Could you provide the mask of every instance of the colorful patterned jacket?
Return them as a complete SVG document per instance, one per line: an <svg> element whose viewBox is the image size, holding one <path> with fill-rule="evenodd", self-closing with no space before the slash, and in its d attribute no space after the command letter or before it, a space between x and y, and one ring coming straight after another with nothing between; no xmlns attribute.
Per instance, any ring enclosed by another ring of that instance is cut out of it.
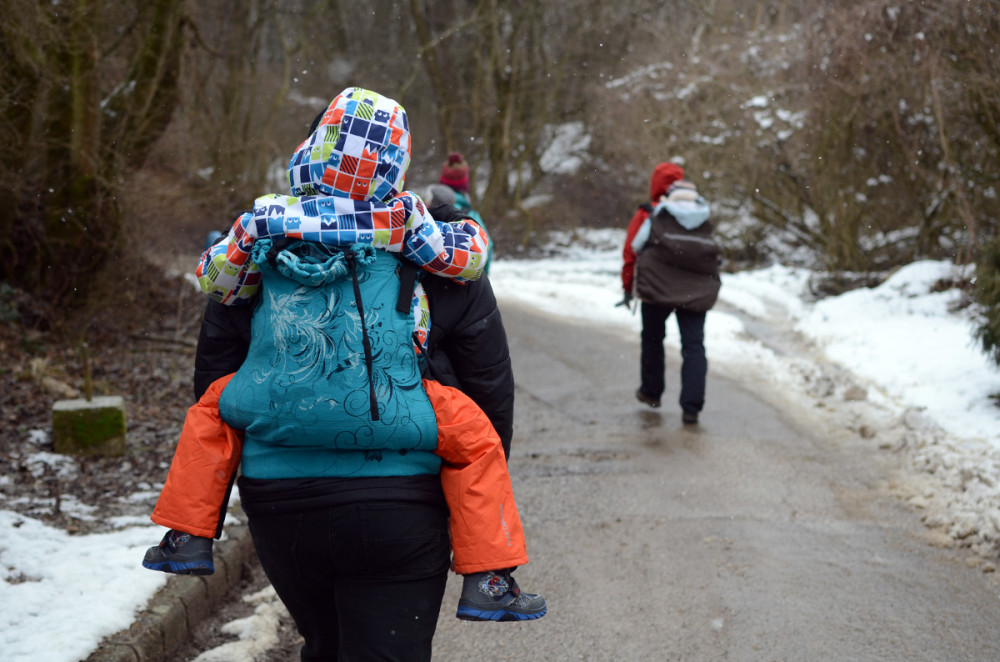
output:
<svg viewBox="0 0 1000 662"><path fill-rule="evenodd" d="M487 234L487 239L489 243L486 261L483 272L485 275L489 275L489 270L492 259L494 244L489 234L488 229L482 219L480 214L472 206L468 194L458 190L454 190L455 198L455 207L460 211L474 220Z"/></svg>
<svg viewBox="0 0 1000 662"><path fill-rule="evenodd" d="M341 247L362 243L399 254L429 272L462 281L477 279L483 272L488 252L488 237L481 227L467 218L452 224L435 222L417 194L401 191L410 159L410 137L405 110L393 100L358 87L346 89L333 100L318 125L290 159L288 174L292 196L269 194L257 199L253 209L237 218L227 238L204 252L195 273L202 289L214 299L228 306L250 302L258 291L261 276L257 267L249 258L254 244L259 239L303 239Z"/></svg>

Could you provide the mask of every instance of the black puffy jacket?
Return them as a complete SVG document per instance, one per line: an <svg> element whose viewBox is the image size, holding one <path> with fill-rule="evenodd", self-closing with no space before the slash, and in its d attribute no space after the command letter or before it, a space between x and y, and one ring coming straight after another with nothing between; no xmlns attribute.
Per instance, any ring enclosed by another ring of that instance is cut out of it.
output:
<svg viewBox="0 0 1000 662"><path fill-rule="evenodd" d="M430 308L431 326L428 341L428 377L463 391L486 413L498 434L508 457L513 432L514 382L507 337L492 288L487 278L460 284L445 278L428 274L422 277ZM213 381L237 370L245 360L250 341L252 306L227 306L209 300L202 322L195 359L194 393L197 400ZM448 223L466 217L452 206L440 205L430 210L434 218Z"/></svg>

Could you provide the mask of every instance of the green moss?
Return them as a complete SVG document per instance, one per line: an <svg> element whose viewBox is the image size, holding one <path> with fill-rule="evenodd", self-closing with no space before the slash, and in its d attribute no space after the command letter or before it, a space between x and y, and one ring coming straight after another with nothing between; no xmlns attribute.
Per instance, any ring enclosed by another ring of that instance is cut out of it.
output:
<svg viewBox="0 0 1000 662"><path fill-rule="evenodd" d="M78 400L57 402L53 407L53 439L56 452L68 454L117 456L125 454L126 428L126 420L124 402L119 397L104 397L90 401Z"/></svg>

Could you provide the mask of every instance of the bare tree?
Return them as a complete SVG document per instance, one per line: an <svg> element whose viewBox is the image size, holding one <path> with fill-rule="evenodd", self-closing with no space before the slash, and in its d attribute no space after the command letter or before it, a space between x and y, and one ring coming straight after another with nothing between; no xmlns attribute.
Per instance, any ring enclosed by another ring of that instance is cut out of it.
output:
<svg viewBox="0 0 1000 662"><path fill-rule="evenodd" d="M973 258L979 246L997 234L1000 148L1000 5L994 0L924 0L918 4L879 0L834 4L813 0L618 0L413 0L359 4L342 0L246 0L38 3L31 0L5 0L0 29L0 203L8 211L0 227L0 278L59 303L79 296L97 269L112 264L137 220L160 220L171 199L185 201L185 223L219 227L258 196L304 133L310 119L345 85L362 85L397 98L408 110L414 138L413 180L430 179L450 149L463 151L471 165L476 202L495 238L522 242L544 225L619 222L642 199L653 165L677 158L711 199L724 236L730 218L733 250L751 260L764 259L774 238L806 248L829 268L877 272L918 256ZM575 173L552 166L554 139L570 127L589 140L584 167Z"/></svg>
<svg viewBox="0 0 1000 662"><path fill-rule="evenodd" d="M178 65L182 46L183 0L162 0L110 6L98 0L69 3L37 3L26 0L11 0L0 27L5 68L1 74L5 93L0 100L0 121L4 134L2 167L4 216L0 252L0 277L44 297L54 306L82 296L91 277L118 251L122 225L114 201L122 175L140 166L149 149L167 127L177 101Z"/></svg>
<svg viewBox="0 0 1000 662"><path fill-rule="evenodd" d="M462 149L477 167L474 174L486 178L476 186L483 193L478 203L492 224L502 226L511 212L523 219L530 213L519 205L548 179L539 164L557 125L570 121L587 122L588 98L605 70L616 66L631 42L632 30L651 2L623 2L613 6L594 0L572 3L492 0L458 3L410 0L411 11L419 39L421 56L432 91L446 149Z"/></svg>
<svg viewBox="0 0 1000 662"><path fill-rule="evenodd" d="M993 47L1000 22L1000 9L995 2L966 3L949 0L900 5L883 0L872 0L823 15L810 33L812 72L808 99L809 124L785 150L788 157L778 177L787 179L786 194L816 213L812 233L830 269L875 270L890 268L919 256L951 256L965 262L975 255L982 225L996 232L996 220L983 196L996 181L997 145L987 129L997 121L997 107L981 102L997 89L985 81L1000 61Z"/></svg>

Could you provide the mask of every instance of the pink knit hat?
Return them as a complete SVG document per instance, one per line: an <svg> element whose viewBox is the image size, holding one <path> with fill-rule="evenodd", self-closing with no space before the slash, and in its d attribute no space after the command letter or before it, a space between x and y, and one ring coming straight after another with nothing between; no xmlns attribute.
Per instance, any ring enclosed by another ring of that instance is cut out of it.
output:
<svg viewBox="0 0 1000 662"><path fill-rule="evenodd" d="M457 152L451 152L442 168L439 182L459 191L467 192L469 185L469 168L461 153Z"/></svg>

